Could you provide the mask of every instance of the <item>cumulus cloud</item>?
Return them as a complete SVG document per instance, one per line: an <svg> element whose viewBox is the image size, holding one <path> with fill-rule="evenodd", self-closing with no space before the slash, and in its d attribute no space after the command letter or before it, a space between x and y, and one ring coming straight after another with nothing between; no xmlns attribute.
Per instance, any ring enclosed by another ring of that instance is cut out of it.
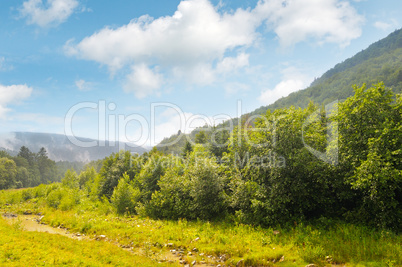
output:
<svg viewBox="0 0 402 267"><path fill-rule="evenodd" d="M307 76L303 74L296 68L292 67L287 67L282 72L282 81L277 84L273 89L267 89L261 92L261 95L259 96L259 100L262 104L267 105L274 103L277 100L288 95L293 92L303 89L307 87L310 80Z"/></svg>
<svg viewBox="0 0 402 267"><path fill-rule="evenodd" d="M221 60L217 65L217 71L223 73L229 73L236 70L249 65L249 55L245 53L240 53L235 57L226 57Z"/></svg>
<svg viewBox="0 0 402 267"><path fill-rule="evenodd" d="M127 76L127 80L124 86L125 92L134 92L137 98L143 98L150 94L155 93L161 85L163 80L162 76L144 64L139 64L141 65L136 65L132 66L132 72Z"/></svg>
<svg viewBox="0 0 402 267"><path fill-rule="evenodd" d="M337 43L343 46L348 45L351 40L360 36L363 19L348 2L337 0L302 0L294 1L272 0L260 0L254 8L240 9L230 12L223 12L220 6L215 7L207 0L186 0L180 2L175 13L171 16L160 17L155 19L146 15L134 19L127 24L117 28L106 27L76 43L71 39L64 46L66 54L82 59L94 61L108 67L112 76L123 69L131 69L131 73L127 75L124 88L126 92L132 92L139 98L159 93L162 86L167 82L187 81L191 83L203 85L213 83L219 75L233 74L236 70L249 66L249 56L245 51L256 43L260 36L258 28L265 22L269 30L275 31L282 46L289 46L312 38L320 43L330 42ZM140 73L144 74L146 78L141 77Z"/></svg>
<svg viewBox="0 0 402 267"><path fill-rule="evenodd" d="M364 17L358 14L348 1L330 0L266 0L259 2L255 10L259 17L267 17L267 24L277 35L282 46L291 46L310 38L316 39L320 43L337 43L343 46L349 45L350 41L360 36L362 31L361 27L364 21Z"/></svg>
<svg viewBox="0 0 402 267"><path fill-rule="evenodd" d="M180 3L174 15L154 19L148 16L142 16L121 27L114 29L107 27L84 39L75 45L70 42L65 45L66 53L83 59L95 61L108 66L112 74L126 66L130 66L134 70L127 78L129 84L136 84L139 90L125 90L134 92L139 96L145 96L147 88L152 92L156 92L157 88L163 84L158 78L155 83L150 84L144 81L139 80L140 76L136 74L141 70L151 75L151 66L157 65L173 79L183 79L199 84L213 82L215 78L216 64L218 62L220 72L232 70L237 67L248 65L248 56L242 52L235 58L225 58L225 52L252 45L257 35L255 29L260 23L260 19L256 18L247 10L239 9L232 14L226 13L219 13L213 5L207 0L188 0Z"/></svg>
<svg viewBox="0 0 402 267"><path fill-rule="evenodd" d="M31 97L30 96L32 92L32 88L27 86L28 85L14 85L8 86L0 85L0 118L4 117L6 115L5 114L10 110L6 107L11 104L15 104L29 97Z"/></svg>
<svg viewBox="0 0 402 267"><path fill-rule="evenodd" d="M28 24L36 24L41 27L56 26L66 21L72 14L75 11L79 4L77 0L46 0L46 4L41 0L29 0L25 1L20 9L20 16L26 18Z"/></svg>

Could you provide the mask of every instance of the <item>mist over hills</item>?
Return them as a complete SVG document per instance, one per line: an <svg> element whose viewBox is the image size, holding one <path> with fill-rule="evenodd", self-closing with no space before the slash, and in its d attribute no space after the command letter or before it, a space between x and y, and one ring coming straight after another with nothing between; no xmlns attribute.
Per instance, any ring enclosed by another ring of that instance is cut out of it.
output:
<svg viewBox="0 0 402 267"><path fill-rule="evenodd" d="M12 155L16 155L20 149L21 146L26 146L33 152L38 152L43 147L47 150L49 158L55 161L86 162L94 160L102 159L113 153L117 153L122 149L135 153L142 154L148 150L130 143L116 142L112 142L106 141L104 145L93 139L76 137L79 141L87 143L92 142L97 142L98 145L91 147L81 147L73 144L67 136L59 134L24 132L12 132L8 133L0 133L0 150L4 150Z"/></svg>

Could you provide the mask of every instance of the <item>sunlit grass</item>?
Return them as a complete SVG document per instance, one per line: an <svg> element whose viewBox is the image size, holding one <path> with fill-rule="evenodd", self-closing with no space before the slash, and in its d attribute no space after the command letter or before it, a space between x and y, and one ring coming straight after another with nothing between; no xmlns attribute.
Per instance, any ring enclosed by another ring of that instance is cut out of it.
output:
<svg viewBox="0 0 402 267"><path fill-rule="evenodd" d="M134 216L118 217L108 203L100 201L93 201L82 195L79 203L70 209L62 211L48 206L46 200L48 187L33 189L29 192L8 190L0 192L0 206L4 212L21 213L28 210L34 213L40 212L44 215L43 222L55 227L62 226L68 228L71 233L81 233L94 238L104 234L107 242L92 241L82 249L82 243L62 237L68 244L67 248L47 246L39 241L39 235L50 242L55 242L61 238L46 234L22 232L19 228L7 226L3 223L1 234L13 239L3 243L10 247L16 254L2 256L2 260L13 259L16 263L26 260L18 251L26 245L17 245L25 241L28 249L30 243L39 243L31 246L36 248L34 253L49 260L56 259L56 264L73 260L75 253L80 255L71 265L82 263L89 265L96 261L91 257L96 257L104 264L118 260L122 261L121 265L125 264L122 258L134 256L115 245L132 248L134 252L147 258L151 264L164 259L170 254L171 249L182 249L186 252L183 257L187 262L200 261L219 264L219 259L223 257L221 264L234 265L240 262L245 266L303 266L310 263L321 265L344 264L351 266L402 266L402 236L390 232L380 231L361 226L338 222L332 222L315 226L299 224L289 228L265 228L227 222L209 222L180 220L176 221L156 220ZM112 251L116 256L102 254L103 250ZM99 253L92 255L90 250L99 250ZM47 250L50 255L54 252L57 256L46 256ZM191 256L186 254L195 249Z"/></svg>
<svg viewBox="0 0 402 267"><path fill-rule="evenodd" d="M134 255L127 251L123 250L112 244L105 242L83 240L83 241L74 240L63 236L37 232L29 232L23 231L9 224L2 218L0 220L0 265L3 266L66 266L102 266L106 265L113 266L153 266L157 263L147 258Z"/></svg>

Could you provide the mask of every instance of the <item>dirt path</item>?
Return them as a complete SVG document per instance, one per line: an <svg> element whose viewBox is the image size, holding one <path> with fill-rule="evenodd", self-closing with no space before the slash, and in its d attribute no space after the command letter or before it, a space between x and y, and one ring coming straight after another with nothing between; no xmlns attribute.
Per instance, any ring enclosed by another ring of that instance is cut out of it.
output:
<svg viewBox="0 0 402 267"><path fill-rule="evenodd" d="M55 228L41 222L43 216L35 215L18 215L10 213L5 213L1 216L11 225L15 225L20 229L24 231L32 231L43 232L51 234L59 234L73 239L80 240L101 240L107 242L107 238L100 236L102 238L97 239L88 237L83 234L75 233L70 233L67 229L58 227L59 228ZM158 257L160 262L180 263L184 265L194 263L192 266L206 266L206 262L199 263L189 262L183 259L186 254L185 254L184 250L177 250L172 249L167 251ZM143 254L140 248L135 249L126 247L114 242L109 242L125 250L138 255Z"/></svg>
<svg viewBox="0 0 402 267"><path fill-rule="evenodd" d="M21 230L43 232L51 234L58 234L74 239L80 240L87 239L91 239L84 235L71 233L67 230L63 228L55 228L45 224L41 222L42 216L36 215L17 215L9 213L4 213L2 216L9 224L14 225L19 225Z"/></svg>

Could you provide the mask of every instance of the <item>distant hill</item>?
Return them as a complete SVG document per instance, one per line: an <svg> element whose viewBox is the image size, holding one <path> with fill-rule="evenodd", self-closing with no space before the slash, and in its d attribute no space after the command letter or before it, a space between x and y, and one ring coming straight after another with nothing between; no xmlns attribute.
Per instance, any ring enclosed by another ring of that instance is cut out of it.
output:
<svg viewBox="0 0 402 267"><path fill-rule="evenodd" d="M402 28L395 31L385 38L372 44L366 49L358 53L354 56L335 66L313 82L308 88L293 93L276 101L275 103L267 106L262 106L254 111L243 116L248 116L265 114L269 110L273 110L293 106L305 108L310 101L320 105L329 103L338 100L342 101L353 94L353 85L361 86L364 82L368 85L381 81L388 87L392 88L395 93L402 93ZM197 129L187 135L182 134L179 136L175 135L164 139L161 143L157 145L158 150L168 153L181 153L187 138L194 140L195 133L202 129ZM216 127L227 127L228 121ZM233 120L233 125L237 125L238 117Z"/></svg>
<svg viewBox="0 0 402 267"><path fill-rule="evenodd" d="M113 153L119 152L120 149L124 149L135 153L142 154L147 151L146 149L135 145L121 142L113 145L112 143L106 142L104 146L96 146L88 148L80 147L73 144L65 135L57 134L22 132L13 132L11 133L4 133L0 134L0 150L6 150L9 154L13 155L17 154L21 146L26 146L33 152L38 152L42 146L47 150L49 158L55 161L84 162L101 159ZM86 138L76 138L82 142L92 142L97 140Z"/></svg>

